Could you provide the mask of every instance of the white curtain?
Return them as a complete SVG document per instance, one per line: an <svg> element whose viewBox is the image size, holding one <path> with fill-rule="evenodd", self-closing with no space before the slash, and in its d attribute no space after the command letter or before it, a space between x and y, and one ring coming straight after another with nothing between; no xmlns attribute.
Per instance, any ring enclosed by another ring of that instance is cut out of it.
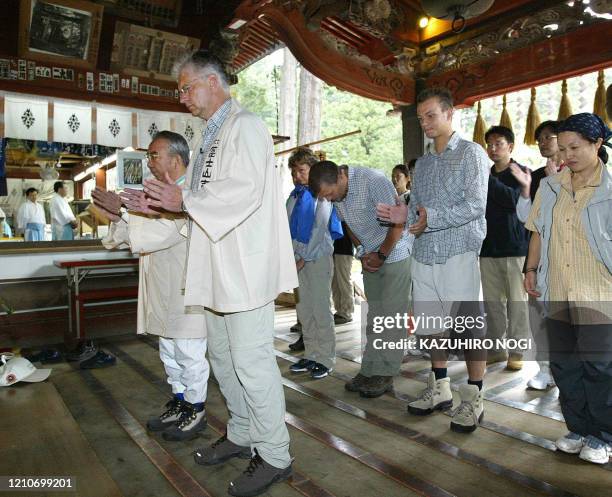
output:
<svg viewBox="0 0 612 497"><path fill-rule="evenodd" d="M174 131L184 136L188 143L190 150L193 150L201 135L204 128L205 121L199 118L194 117L188 114L176 114L174 120L175 122Z"/></svg>
<svg viewBox="0 0 612 497"><path fill-rule="evenodd" d="M5 95L5 102L4 116L5 122L5 137L10 138L33 140L48 141L48 104L46 100L35 99L24 96Z"/></svg>
<svg viewBox="0 0 612 497"><path fill-rule="evenodd" d="M105 146L124 148L132 145L132 111L122 111L116 108L101 107L97 107L97 144Z"/></svg>
<svg viewBox="0 0 612 497"><path fill-rule="evenodd" d="M91 120L92 110L90 105L85 105L73 103L55 102L53 114L53 137L55 142L62 142L82 144L92 144L92 129Z"/></svg>
<svg viewBox="0 0 612 497"><path fill-rule="evenodd" d="M153 137L157 132L167 130L165 131L170 131L170 119L167 113L154 113L140 112L137 114L138 132L138 148L146 149L150 143Z"/></svg>

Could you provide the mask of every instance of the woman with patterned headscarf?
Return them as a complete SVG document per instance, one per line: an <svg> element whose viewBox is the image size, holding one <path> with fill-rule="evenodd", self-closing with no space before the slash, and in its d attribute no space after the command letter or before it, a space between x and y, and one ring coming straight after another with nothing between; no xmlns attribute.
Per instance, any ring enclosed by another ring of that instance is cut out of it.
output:
<svg viewBox="0 0 612 497"><path fill-rule="evenodd" d="M560 124L558 130L558 144L561 157L566 166L560 173L542 180L526 225L533 233L530 243L524 284L527 292L542 301L546 310L545 328L550 346L551 370L560 392L560 403L569 433L555 442L560 451L578 455L586 461L601 464L607 463L611 452L612 434L612 168L606 166L608 155L604 147L610 147L611 131L596 114L582 113L571 116Z"/></svg>

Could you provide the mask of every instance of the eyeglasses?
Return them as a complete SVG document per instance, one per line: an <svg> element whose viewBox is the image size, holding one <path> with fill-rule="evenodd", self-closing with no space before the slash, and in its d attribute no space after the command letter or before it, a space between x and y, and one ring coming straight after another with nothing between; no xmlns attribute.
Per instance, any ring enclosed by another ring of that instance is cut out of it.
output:
<svg viewBox="0 0 612 497"><path fill-rule="evenodd" d="M557 138L557 135L549 135L547 136L541 137L536 140L537 143L541 143L543 142L552 140Z"/></svg>
<svg viewBox="0 0 612 497"><path fill-rule="evenodd" d="M146 152L145 155L148 161L156 160L160 156L159 152L158 152L152 151L154 152Z"/></svg>
<svg viewBox="0 0 612 497"><path fill-rule="evenodd" d="M213 74L205 74L200 78L196 78L185 85L178 90L181 96L184 96L188 94L193 87L194 83L199 80L202 79L202 80L207 78Z"/></svg>

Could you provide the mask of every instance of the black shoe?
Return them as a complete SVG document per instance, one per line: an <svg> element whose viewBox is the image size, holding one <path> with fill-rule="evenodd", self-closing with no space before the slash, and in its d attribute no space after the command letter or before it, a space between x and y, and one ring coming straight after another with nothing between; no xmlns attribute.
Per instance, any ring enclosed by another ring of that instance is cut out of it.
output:
<svg viewBox="0 0 612 497"><path fill-rule="evenodd" d="M297 323L290 327L290 331L296 333L302 333L302 324L298 321Z"/></svg>
<svg viewBox="0 0 612 497"><path fill-rule="evenodd" d="M393 376L383 376L375 375L370 378L361 388L359 392L361 397L370 398L376 398L381 396L385 393L393 389Z"/></svg>
<svg viewBox="0 0 612 497"><path fill-rule="evenodd" d="M295 342L289 345L289 349L293 351L304 351L305 349L303 338L303 335L300 335L299 339Z"/></svg>
<svg viewBox="0 0 612 497"><path fill-rule="evenodd" d="M298 361L298 362L291 365L289 369L293 373L305 372L310 371L318 364L314 361L303 358Z"/></svg>
<svg viewBox="0 0 612 497"><path fill-rule="evenodd" d="M243 459L249 459L252 457L251 448L237 445L230 441L225 434L209 447L199 449L194 452L194 459L197 464L204 465L216 465L235 457Z"/></svg>
<svg viewBox="0 0 612 497"><path fill-rule="evenodd" d="M65 356L67 361L84 361L90 359L96 355L98 351L98 348L92 340L86 340L79 343L76 350L66 353Z"/></svg>
<svg viewBox="0 0 612 497"><path fill-rule="evenodd" d="M325 367L323 364L317 363L316 364L312 369L311 372L311 377L314 379L321 379L326 377L331 373L332 369Z"/></svg>
<svg viewBox="0 0 612 497"><path fill-rule="evenodd" d="M54 349L42 349L40 352L24 357L32 363L36 362L40 362L44 364L49 364L61 362L63 359L62 354L58 350Z"/></svg>
<svg viewBox="0 0 612 497"><path fill-rule="evenodd" d="M207 420L205 410L203 407L199 410L191 403L183 401L181 407L181 412L178 421L163 431L162 436L166 441L183 441L190 440L197 437L199 432L204 430L207 425Z"/></svg>
<svg viewBox="0 0 612 497"><path fill-rule="evenodd" d="M80 369L93 369L109 367L115 365L116 361L115 357L100 350L95 356L87 360L80 362Z"/></svg>
<svg viewBox="0 0 612 497"><path fill-rule="evenodd" d="M235 497L251 497L259 495L265 492L274 483L281 482L288 479L292 473L292 468L291 463L287 468L281 469L274 467L263 460L255 449L255 454L251 459L247 468L242 475L230 482L228 490L229 494Z"/></svg>
<svg viewBox="0 0 612 497"><path fill-rule="evenodd" d="M166 410L157 417L151 418L147 421L147 430L154 432L162 431L176 423L178 421L181 414L181 408L182 402L178 397L174 397L165 404Z"/></svg>
<svg viewBox="0 0 612 497"><path fill-rule="evenodd" d="M347 317L340 315L336 313L333 317L334 319L334 324L336 325L340 325L348 323L352 321L352 317Z"/></svg>

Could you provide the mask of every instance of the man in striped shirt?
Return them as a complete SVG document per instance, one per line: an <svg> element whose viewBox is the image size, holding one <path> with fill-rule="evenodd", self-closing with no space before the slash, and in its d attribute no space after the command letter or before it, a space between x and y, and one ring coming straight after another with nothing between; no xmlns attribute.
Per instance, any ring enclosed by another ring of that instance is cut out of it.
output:
<svg viewBox="0 0 612 497"><path fill-rule="evenodd" d="M415 235L412 270L414 313L415 318L424 316L425 326L418 326L416 332L422 339L424 335L432 341L421 340L420 350L431 348L432 370L428 379L428 385L417 399L407 406L411 414L424 415L451 407L453 400L447 369L448 349L438 349L437 338L482 338L485 332L482 316L475 316L479 310L480 277L478 254L486 234L485 214L489 175L488 158L483 148L472 142L463 139L452 130L453 100L449 91L442 88L425 89L417 98L417 116L425 135L433 141L432 147L417 161L412 185L410 205L380 205L377 211L379 218L396 223L408 220L409 232ZM473 432L483 417L482 382L486 365L486 351L464 349L469 377L468 384L459 387L461 403L452 418L451 427L454 431ZM476 321L469 326L463 326L469 319Z"/></svg>

